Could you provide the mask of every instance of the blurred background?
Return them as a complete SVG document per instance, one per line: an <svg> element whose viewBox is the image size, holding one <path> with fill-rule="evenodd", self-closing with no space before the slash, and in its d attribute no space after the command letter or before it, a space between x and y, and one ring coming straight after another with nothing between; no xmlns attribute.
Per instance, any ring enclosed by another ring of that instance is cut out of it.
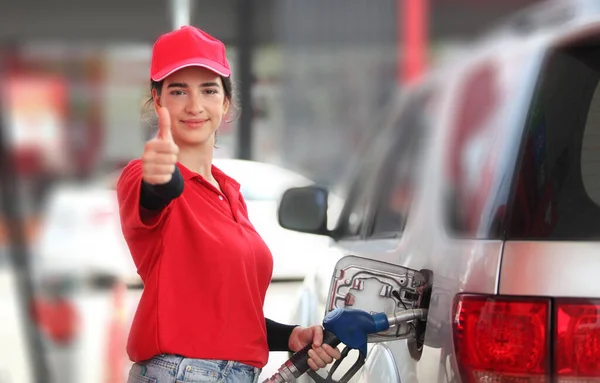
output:
<svg viewBox="0 0 600 383"><path fill-rule="evenodd" d="M0 382L124 382L129 365L123 350L130 320L142 290L122 241L114 198L114 183L125 163L140 156L145 141L155 133L153 122L142 117L143 104L149 96L149 69L152 44L159 35L186 24L196 25L225 42L242 113L234 122L222 124L216 154L224 169L235 178L241 178L257 226L275 253L277 270L267 298L266 315L286 324L303 270L297 266L300 254L314 253L327 247L327 240L288 233L277 226L275 212L278 196L290 185L313 183L332 185L341 182L361 148L377 133L388 107L405 85L424 75L441 58L461 51L475 38L525 6L542 1L533 0L161 0L47 1L20 0L3 4L0 20L1 133L0 270ZM270 375L287 354L273 355L264 375ZM298 247L299 255L282 254L292 247Z"/></svg>

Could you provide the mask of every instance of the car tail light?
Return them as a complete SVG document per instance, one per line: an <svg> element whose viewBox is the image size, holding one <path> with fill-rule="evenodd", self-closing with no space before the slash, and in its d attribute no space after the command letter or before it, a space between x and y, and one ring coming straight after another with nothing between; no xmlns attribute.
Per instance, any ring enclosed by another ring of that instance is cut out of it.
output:
<svg viewBox="0 0 600 383"><path fill-rule="evenodd" d="M481 382L550 382L550 345L549 340L550 318L550 300L546 299L469 295L458 295L455 303L453 328L457 363L464 383Z"/></svg>
<svg viewBox="0 0 600 383"><path fill-rule="evenodd" d="M74 340L78 329L78 316L75 308L68 300L60 298L56 299L43 299L39 298L34 301L32 306L33 316L42 332L48 336L51 340L58 344L67 344Z"/></svg>
<svg viewBox="0 0 600 383"><path fill-rule="evenodd" d="M556 301L556 337L555 360L557 379L559 383L584 382L600 382L600 300L566 300Z"/></svg>

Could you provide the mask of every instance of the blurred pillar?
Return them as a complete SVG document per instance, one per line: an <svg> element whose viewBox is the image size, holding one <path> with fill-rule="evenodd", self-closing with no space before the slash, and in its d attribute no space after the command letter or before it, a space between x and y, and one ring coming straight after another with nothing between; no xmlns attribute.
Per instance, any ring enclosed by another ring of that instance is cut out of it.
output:
<svg viewBox="0 0 600 383"><path fill-rule="evenodd" d="M397 0L398 18L398 50L398 81L401 83L408 83L416 80L426 71L426 61L428 38L428 0Z"/></svg>
<svg viewBox="0 0 600 383"><path fill-rule="evenodd" d="M239 88L241 112L238 128L238 134L237 157L241 159L252 159L252 124L253 118L252 95L253 71L252 66L255 41L254 36L254 16L255 0L238 0L237 4L238 14L238 67Z"/></svg>
<svg viewBox="0 0 600 383"><path fill-rule="evenodd" d="M191 14L192 0L170 0L169 2L172 20L172 29L174 30L186 25L190 25Z"/></svg>
<svg viewBox="0 0 600 383"><path fill-rule="evenodd" d="M27 346L32 374L32 381L36 383L43 383L48 382L50 374L44 352L44 345L41 334L34 321L34 286L32 277L31 256L29 249L23 216L21 199L23 195L14 160L15 147L11 147L9 137L8 114L10 113L8 95L4 91L0 96L0 199L0 218L4 220L8 236L9 257L15 277L22 323L25 330ZM4 85L11 74L17 73L19 51L18 46L10 42L0 42L0 79ZM2 347L11 347L3 344Z"/></svg>

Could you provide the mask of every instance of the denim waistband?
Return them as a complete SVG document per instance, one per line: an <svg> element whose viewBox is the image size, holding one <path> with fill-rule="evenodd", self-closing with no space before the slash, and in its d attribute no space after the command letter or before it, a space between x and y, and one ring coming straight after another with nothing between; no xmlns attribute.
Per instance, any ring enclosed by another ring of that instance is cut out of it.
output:
<svg viewBox="0 0 600 383"><path fill-rule="evenodd" d="M178 382L193 382L212 377L215 381L227 383L232 382L243 382L252 383L258 381L261 369L238 362L232 361L186 358L178 355L162 354L156 356L149 360L139 363L135 363L130 374L130 381L135 382L140 381L133 379L137 376L154 379L157 383Z"/></svg>

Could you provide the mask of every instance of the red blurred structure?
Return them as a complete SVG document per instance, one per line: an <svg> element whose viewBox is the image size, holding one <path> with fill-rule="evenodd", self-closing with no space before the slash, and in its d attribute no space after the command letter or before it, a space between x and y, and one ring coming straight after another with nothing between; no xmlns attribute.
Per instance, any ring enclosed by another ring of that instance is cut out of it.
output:
<svg viewBox="0 0 600 383"><path fill-rule="evenodd" d="M398 54L398 68L397 73L399 82L403 84L414 82L426 71L428 35L428 0L397 0L398 4L397 8L398 12L398 36L397 40L399 45L397 50Z"/></svg>

